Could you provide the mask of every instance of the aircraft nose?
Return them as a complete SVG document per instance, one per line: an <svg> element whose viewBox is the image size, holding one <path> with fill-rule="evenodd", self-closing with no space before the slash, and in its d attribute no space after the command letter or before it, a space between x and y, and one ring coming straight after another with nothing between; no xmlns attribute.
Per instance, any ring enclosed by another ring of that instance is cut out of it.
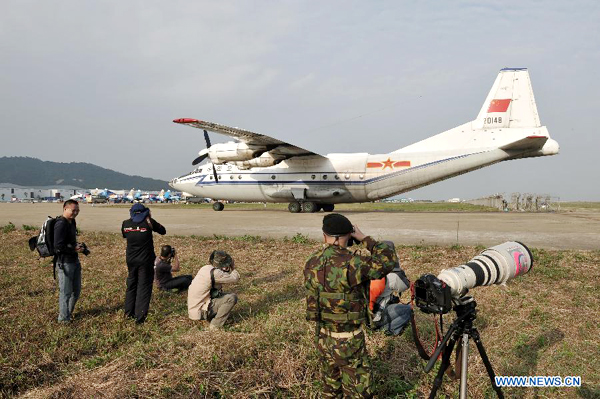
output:
<svg viewBox="0 0 600 399"><path fill-rule="evenodd" d="M179 180L178 178L175 178L173 179L168 183L171 188L176 189L177 189L176 185L178 184Z"/></svg>

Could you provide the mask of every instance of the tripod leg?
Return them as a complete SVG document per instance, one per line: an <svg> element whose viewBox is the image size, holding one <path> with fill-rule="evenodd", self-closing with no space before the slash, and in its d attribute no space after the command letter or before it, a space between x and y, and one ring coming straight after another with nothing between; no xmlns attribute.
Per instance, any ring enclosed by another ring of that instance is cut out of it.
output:
<svg viewBox="0 0 600 399"><path fill-rule="evenodd" d="M468 355L469 339L469 335L466 331L462 336L461 357L461 363L460 386L460 399L466 399L467 395L467 381Z"/></svg>
<svg viewBox="0 0 600 399"><path fill-rule="evenodd" d="M487 355L484 347L481 341L479 333L476 328L472 328L470 334L474 341L479 351L481 357L490 378L491 382L493 388L497 394L498 398L503 399L504 397L501 388L496 385L495 378L495 374L489 359Z"/></svg>
<svg viewBox="0 0 600 399"><path fill-rule="evenodd" d="M437 391L441 385L443 378L444 373L450 364L450 358L456 342L457 335L453 335L448 341L443 353L442 360L440 367L436 376L433 383L429 398L434 399L436 395Z"/></svg>

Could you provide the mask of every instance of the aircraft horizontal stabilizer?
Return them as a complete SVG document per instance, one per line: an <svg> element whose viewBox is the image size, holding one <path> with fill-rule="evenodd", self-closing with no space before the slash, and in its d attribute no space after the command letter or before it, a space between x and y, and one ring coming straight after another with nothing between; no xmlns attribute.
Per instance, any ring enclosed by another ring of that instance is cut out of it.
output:
<svg viewBox="0 0 600 399"><path fill-rule="evenodd" d="M529 136L523 139L501 146L500 149L508 151L511 150L519 150L517 151L528 150L541 149L548 140L550 138L546 136Z"/></svg>

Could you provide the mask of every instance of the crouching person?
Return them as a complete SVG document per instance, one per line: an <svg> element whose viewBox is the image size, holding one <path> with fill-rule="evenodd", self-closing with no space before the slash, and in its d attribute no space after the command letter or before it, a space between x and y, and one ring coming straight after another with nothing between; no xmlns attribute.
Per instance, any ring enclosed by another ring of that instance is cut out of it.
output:
<svg viewBox="0 0 600 399"><path fill-rule="evenodd" d="M157 257L155 261L155 282L160 290L169 290L173 289L186 290L193 280L193 276L189 275L182 275L177 277L173 277L172 273L180 271L180 263L175 249L169 245L162 246L160 256Z"/></svg>
<svg viewBox="0 0 600 399"><path fill-rule="evenodd" d="M373 314L372 325L376 330L382 330L388 335L400 335L407 326L412 315L412 306L399 303L401 293L410 287L410 282L407 278L403 270L400 269L399 263L396 263L395 268L382 279L370 281L370 286L369 307Z"/></svg>
<svg viewBox="0 0 600 399"><path fill-rule="evenodd" d="M195 320L205 320L210 321L209 330L221 329L224 325L230 314L232 309L237 302L237 295L233 293L226 293L222 292L222 284L236 283L240 277L238 272L234 268L234 262L231 256L225 252L216 250L211 253L209 260L209 264L204 266L200 269L190 285L188 292L188 314L190 319Z"/></svg>

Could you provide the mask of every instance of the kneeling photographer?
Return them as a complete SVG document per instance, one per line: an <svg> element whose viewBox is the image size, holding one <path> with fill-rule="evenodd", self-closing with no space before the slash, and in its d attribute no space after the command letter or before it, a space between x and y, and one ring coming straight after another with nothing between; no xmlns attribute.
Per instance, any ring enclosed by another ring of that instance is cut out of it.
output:
<svg viewBox="0 0 600 399"><path fill-rule="evenodd" d="M169 290L173 289L186 290L192 282L193 278L191 275L182 275L177 277L173 277L172 273L180 271L180 262L177 254L174 248L169 245L162 246L160 256L157 257L154 264L155 270L155 281L158 288L162 290Z"/></svg>
<svg viewBox="0 0 600 399"><path fill-rule="evenodd" d="M191 320L206 320L210 322L209 330L215 330L222 329L231 312L237 301L237 295L234 293L226 293L222 292L223 284L235 283L239 280L240 276L235 267L234 261L228 253L218 250L214 250L209 257L209 264L202 267L193 280L188 292L188 315Z"/></svg>
<svg viewBox="0 0 600 399"><path fill-rule="evenodd" d="M403 271L397 263L395 268L383 278L378 280L373 280L370 282L369 297L369 307L372 312L372 327L376 330L382 330L388 335L401 335L410 321L412 314L412 307L408 304L404 304L400 303L400 297L403 291L407 290L410 286L410 282Z"/></svg>

